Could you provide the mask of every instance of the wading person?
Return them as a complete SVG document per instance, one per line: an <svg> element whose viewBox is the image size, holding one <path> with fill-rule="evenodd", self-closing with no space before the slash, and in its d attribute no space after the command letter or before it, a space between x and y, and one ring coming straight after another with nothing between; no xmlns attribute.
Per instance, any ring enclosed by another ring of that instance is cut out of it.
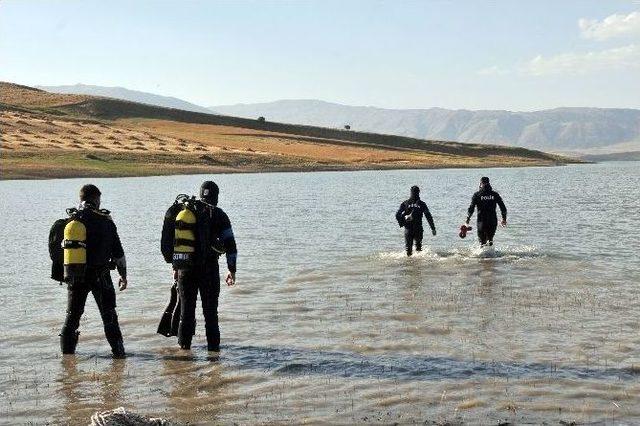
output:
<svg viewBox="0 0 640 426"><path fill-rule="evenodd" d="M220 335L218 320L218 301L220 289L220 280L218 258L223 252L226 256L228 271L225 282L230 286L235 285L237 251L234 236L229 218L221 208L217 207L219 191L218 187L214 182L209 181L202 183L199 199L180 195L166 213L162 232L161 249L165 260L173 265L177 297L173 297L157 332L166 335L173 335L170 324L162 324L172 309L179 318L177 328L178 342L181 348L190 349L196 325L195 316L197 296L199 291L204 316L208 351L219 351Z"/></svg>
<svg viewBox="0 0 640 426"><path fill-rule="evenodd" d="M410 190L410 198L402 203L396 213L396 218L400 227L404 227L405 242L406 252L408 256L412 256L414 241L416 251L422 251L423 230L422 215L426 217L433 235L436 236L436 230L432 216L425 202L420 199L420 190L418 186L412 186Z"/></svg>
<svg viewBox="0 0 640 426"><path fill-rule="evenodd" d="M101 193L97 187L89 184L80 188L80 204L78 208L68 209L69 218L57 220L50 231L49 248L53 263L52 272L52 279L67 282L68 294L66 318L60 336L62 354L74 354L79 338L78 328L88 295L92 293L98 307L104 327L105 336L111 347L114 357L120 358L125 356L123 341L116 311L116 295L109 269L117 269L120 276L118 289L125 290L127 286L127 276L125 256L117 230L108 210L100 209Z"/></svg>
<svg viewBox="0 0 640 426"><path fill-rule="evenodd" d="M501 225L506 227L507 223L507 209L500 195L492 189L490 182L488 177L482 177L480 181L479 190L472 197L471 203L468 209L468 213L465 224L469 224L471 218L476 208L478 212L477 217L477 233L481 246L492 246L494 237L498 223L496 209L497 205L500 209L502 218Z"/></svg>

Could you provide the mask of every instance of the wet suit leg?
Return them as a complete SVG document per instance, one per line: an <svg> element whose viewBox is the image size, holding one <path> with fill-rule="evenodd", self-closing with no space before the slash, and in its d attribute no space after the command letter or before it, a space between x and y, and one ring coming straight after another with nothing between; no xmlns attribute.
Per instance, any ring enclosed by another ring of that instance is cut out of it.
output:
<svg viewBox="0 0 640 426"><path fill-rule="evenodd" d="M477 222L477 232L480 243L483 246L489 243L492 245L497 226L497 222Z"/></svg>
<svg viewBox="0 0 640 426"><path fill-rule="evenodd" d="M77 345L79 332L78 331L80 320L83 314L86 301L90 289L83 284L77 284L73 286L68 286L67 305L66 318L60 334L60 343L62 354L74 354Z"/></svg>
<svg viewBox="0 0 640 426"><path fill-rule="evenodd" d="M487 227L486 234L489 246L490 245L491 247L493 245L493 241L496 231L497 227L497 223L494 223Z"/></svg>
<svg viewBox="0 0 640 426"><path fill-rule="evenodd" d="M97 272L96 271L92 281L92 285L91 290L99 310L103 324L106 338L111 347L113 355L120 358L125 355L122 336L118 320L116 309L116 295L112 280L108 268Z"/></svg>
<svg viewBox="0 0 640 426"><path fill-rule="evenodd" d="M483 227L483 222L477 222L477 226L476 226L478 238L481 245L482 246L486 245L487 239L487 238L484 226Z"/></svg>
<svg viewBox="0 0 640 426"><path fill-rule="evenodd" d="M412 229L408 228L405 227L405 245L407 256L411 256L413 251L413 249L414 233Z"/></svg>
<svg viewBox="0 0 640 426"><path fill-rule="evenodd" d="M220 289L220 277L217 262L204 275L200 282L200 293L202 304L203 313L205 320L205 325L208 347L208 351L218 351L220 343L220 333L218 319L218 301Z"/></svg>
<svg viewBox="0 0 640 426"><path fill-rule="evenodd" d="M187 270L179 270L177 282L180 301L180 322L178 328L178 342L181 348L190 350L192 338L195 332L196 323L195 322L195 313L197 298L198 286L194 272Z"/></svg>
<svg viewBox="0 0 640 426"><path fill-rule="evenodd" d="M420 252L421 251L422 251L423 232L423 228L420 228L416 230L415 229L413 238L415 242L416 251Z"/></svg>

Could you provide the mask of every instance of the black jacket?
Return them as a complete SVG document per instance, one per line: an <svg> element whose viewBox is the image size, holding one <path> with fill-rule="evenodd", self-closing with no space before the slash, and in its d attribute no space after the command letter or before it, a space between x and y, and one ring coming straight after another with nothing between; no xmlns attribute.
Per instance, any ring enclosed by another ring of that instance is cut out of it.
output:
<svg viewBox="0 0 640 426"><path fill-rule="evenodd" d="M472 197L471 203L468 209L467 221L469 221L477 207L478 210L477 221L484 223L497 223L496 206L500 208L502 219L506 221L507 217L507 209L500 195L496 192L492 190L491 186L487 186L476 192Z"/></svg>
<svg viewBox="0 0 640 426"><path fill-rule="evenodd" d="M422 229L422 216L424 215L426 218L432 231L435 231L435 225L431 214L425 202L418 198L416 199L409 199L403 202L396 213L396 219L398 222L399 226L409 229Z"/></svg>
<svg viewBox="0 0 640 426"><path fill-rule="evenodd" d="M120 238L118 234L116 226L108 212L104 210L99 210L86 206L80 210L81 219L85 226L87 233L86 237L87 267L103 267L124 258L124 253Z"/></svg>

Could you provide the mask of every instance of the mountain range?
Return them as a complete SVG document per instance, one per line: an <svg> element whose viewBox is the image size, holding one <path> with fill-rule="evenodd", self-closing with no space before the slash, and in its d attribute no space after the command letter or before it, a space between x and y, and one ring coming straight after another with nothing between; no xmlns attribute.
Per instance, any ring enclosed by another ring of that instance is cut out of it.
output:
<svg viewBox="0 0 640 426"><path fill-rule="evenodd" d="M314 100L283 100L274 102L258 104L245 104L209 107L213 111L221 114L245 117L264 116L266 120L329 127L343 127L347 124L353 130L390 134L431 139L487 144L500 144L558 152L610 152L640 149L640 110L627 109L575 108L560 108L531 112L451 110L439 108L395 110L371 107L349 106Z"/></svg>
<svg viewBox="0 0 640 426"><path fill-rule="evenodd" d="M115 87L92 86L79 84L71 86L40 86L48 92L102 96L190 111L219 114L254 119L263 116L267 121L337 128L348 126L352 130L437 140L447 140L470 143L510 145L553 152L597 155L613 153L618 154L640 150L640 110L630 109L570 107L528 112L516 112L500 110L454 110L438 108L418 109L388 109L364 106L351 106L317 100L282 100L266 103L223 105L206 108L179 99Z"/></svg>
<svg viewBox="0 0 640 426"><path fill-rule="evenodd" d="M54 93L67 94L85 95L106 97L124 100L152 105L203 113L211 113L208 109L174 97L163 96L145 92L131 90L120 87L110 87L79 84L74 85L48 86L35 86L36 88Z"/></svg>

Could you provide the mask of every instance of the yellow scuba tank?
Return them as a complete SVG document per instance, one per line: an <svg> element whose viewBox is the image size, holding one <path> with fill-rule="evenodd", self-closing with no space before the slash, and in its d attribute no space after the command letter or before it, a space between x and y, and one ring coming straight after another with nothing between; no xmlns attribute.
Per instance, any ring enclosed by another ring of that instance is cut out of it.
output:
<svg viewBox="0 0 640 426"><path fill-rule="evenodd" d="M175 222L174 247L173 254L173 265L175 269L188 269L193 268L196 242L196 216L191 203L185 202L181 211L177 214Z"/></svg>
<svg viewBox="0 0 640 426"><path fill-rule="evenodd" d="M70 221L65 226L63 234L64 238L62 242L63 252L64 277L64 281L69 284L73 284L84 279L86 267L86 227L78 218L72 217Z"/></svg>

